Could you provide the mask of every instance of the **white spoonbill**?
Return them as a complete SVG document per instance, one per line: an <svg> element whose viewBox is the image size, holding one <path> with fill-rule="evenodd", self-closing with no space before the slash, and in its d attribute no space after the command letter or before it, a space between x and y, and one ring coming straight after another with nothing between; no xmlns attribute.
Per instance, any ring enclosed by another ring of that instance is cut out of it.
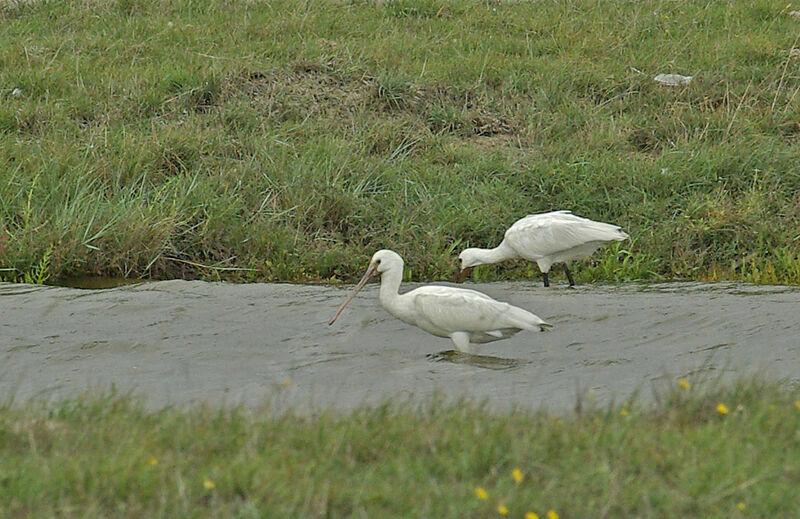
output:
<svg viewBox="0 0 800 519"><path fill-rule="evenodd" d="M562 263L570 286L576 285L566 262L588 257L607 241L622 241L630 237L619 226L595 221L574 215L569 211L564 210L525 216L514 223L505 233L503 241L494 249L467 248L459 254L460 271L456 278L458 282L462 282L475 266L496 263L509 259L522 258L536 262L541 272L545 288L549 286L548 274L553 264Z"/></svg>
<svg viewBox="0 0 800 519"><path fill-rule="evenodd" d="M543 331L551 325L530 312L503 302L499 302L484 294L473 290L433 285L420 287L403 294L399 294L404 264L403 259L392 250L380 250L372 256L368 269L358 284L330 321L329 326L337 320L347 305L372 277L381 275L379 299L384 309L398 319L439 337L449 337L458 351L469 353L469 343L483 343L508 338L522 330L539 329Z"/></svg>

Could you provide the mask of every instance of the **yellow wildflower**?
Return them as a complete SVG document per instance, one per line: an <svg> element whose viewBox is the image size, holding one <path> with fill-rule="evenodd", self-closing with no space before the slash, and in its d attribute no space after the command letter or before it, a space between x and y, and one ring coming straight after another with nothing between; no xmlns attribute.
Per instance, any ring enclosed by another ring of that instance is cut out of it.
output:
<svg viewBox="0 0 800 519"><path fill-rule="evenodd" d="M794 402L794 405L796 409L800 410L800 400L798 400Z"/></svg>
<svg viewBox="0 0 800 519"><path fill-rule="evenodd" d="M555 510L551 509L546 513L546 515L547 519L559 519L559 515Z"/></svg>
<svg viewBox="0 0 800 519"><path fill-rule="evenodd" d="M215 483L212 481L208 479L205 479L203 483L203 487L207 490L211 490L215 488Z"/></svg>
<svg viewBox="0 0 800 519"><path fill-rule="evenodd" d="M288 388L288 387L292 386L290 385L292 384L290 379L287 379L283 381L283 386Z"/></svg>
<svg viewBox="0 0 800 519"><path fill-rule="evenodd" d="M158 460L155 458L153 457L148 460L148 464L152 466L156 466L158 464Z"/></svg>
<svg viewBox="0 0 800 519"><path fill-rule="evenodd" d="M524 519L539 519L539 515L533 512L527 512L524 517Z"/></svg>
<svg viewBox="0 0 800 519"><path fill-rule="evenodd" d="M679 387L685 390L689 390L691 388L691 384L687 379L683 378L680 378L678 382Z"/></svg>
<svg viewBox="0 0 800 519"><path fill-rule="evenodd" d="M504 504L503 506L502 504L497 507L497 511L499 514L504 516L508 514L508 509Z"/></svg>
<svg viewBox="0 0 800 519"><path fill-rule="evenodd" d="M523 474L522 471L518 468L514 468L512 471L512 477L516 483L520 483L523 478Z"/></svg>
<svg viewBox="0 0 800 519"><path fill-rule="evenodd" d="M485 500L488 499L488 494L486 490L482 487L479 487L475 488L475 494L477 498L481 500Z"/></svg>
<svg viewBox="0 0 800 519"><path fill-rule="evenodd" d="M743 502L738 502L736 506L741 511L745 510L746 506L747 505Z"/></svg>
<svg viewBox="0 0 800 519"><path fill-rule="evenodd" d="M720 414L724 415L729 413L729 409L725 404L721 403L719 403L716 407L716 411Z"/></svg>
<svg viewBox="0 0 800 519"><path fill-rule="evenodd" d="M628 416L629 413L627 409L623 408L620 412L620 416L624 417Z"/></svg>

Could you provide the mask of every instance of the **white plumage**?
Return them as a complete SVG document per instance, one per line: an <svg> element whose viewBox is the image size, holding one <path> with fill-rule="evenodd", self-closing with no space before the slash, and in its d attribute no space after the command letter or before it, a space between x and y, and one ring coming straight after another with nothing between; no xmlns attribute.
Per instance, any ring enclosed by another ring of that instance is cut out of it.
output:
<svg viewBox="0 0 800 519"><path fill-rule="evenodd" d="M608 241L620 241L630 238L619 226L592 220L574 215L569 211L557 211L546 213L529 215L515 222L506 232L503 241L493 249L468 248L459 255L460 269L459 280L463 280L474 266L500 262L508 259L523 258L536 262L542 274L545 286L549 286L548 274L553 264L563 263L565 272L569 280L570 286L574 286L574 281L568 267L567 262L587 257Z"/></svg>
<svg viewBox="0 0 800 519"><path fill-rule="evenodd" d="M380 274L381 280L379 300L384 309L397 318L436 336L449 337L458 351L469 352L469 343L483 343L507 338L522 330L545 329L551 325L530 312L503 302L499 302L484 294L473 290L431 285L418 288L403 294L398 293L402 278L404 262L398 254L390 250L380 250L373 255L368 269L349 297L341 306L329 323L334 324L346 306L372 277Z"/></svg>

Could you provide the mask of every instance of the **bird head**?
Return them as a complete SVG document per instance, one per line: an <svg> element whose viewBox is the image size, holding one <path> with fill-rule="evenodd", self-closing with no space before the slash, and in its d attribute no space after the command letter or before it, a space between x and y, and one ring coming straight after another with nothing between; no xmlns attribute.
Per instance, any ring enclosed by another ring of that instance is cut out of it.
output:
<svg viewBox="0 0 800 519"><path fill-rule="evenodd" d="M461 252L458 258L459 265L459 269L454 279L455 282L459 283L463 282L476 266L482 264L482 263L478 257L478 253L479 249L473 248L468 248Z"/></svg>
<svg viewBox="0 0 800 519"><path fill-rule="evenodd" d="M376 252L372 257L367 270L353 291L331 319L328 325L332 325L338 318L349 303L355 296L372 278L392 269L399 269L402 274L404 262L401 257L393 251L385 249Z"/></svg>
<svg viewBox="0 0 800 519"><path fill-rule="evenodd" d="M380 274L390 269L395 269L399 267L402 270L404 263L402 258L392 250L384 249L376 252L372 257L370 263L369 268L374 268L376 274Z"/></svg>

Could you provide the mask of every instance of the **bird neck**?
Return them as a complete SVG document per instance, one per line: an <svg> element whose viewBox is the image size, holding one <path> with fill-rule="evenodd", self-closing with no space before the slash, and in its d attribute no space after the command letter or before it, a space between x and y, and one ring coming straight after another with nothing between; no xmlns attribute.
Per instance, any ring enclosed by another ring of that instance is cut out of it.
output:
<svg viewBox="0 0 800 519"><path fill-rule="evenodd" d="M388 309L393 306L397 299L399 294L399 289L402 279L403 270L402 266L398 269L389 269L381 274L381 284L379 294L379 299L383 307Z"/></svg>
<svg viewBox="0 0 800 519"><path fill-rule="evenodd" d="M479 249L476 255L480 260L482 264L493 264L517 257L517 252L503 240L497 247L490 249Z"/></svg>

